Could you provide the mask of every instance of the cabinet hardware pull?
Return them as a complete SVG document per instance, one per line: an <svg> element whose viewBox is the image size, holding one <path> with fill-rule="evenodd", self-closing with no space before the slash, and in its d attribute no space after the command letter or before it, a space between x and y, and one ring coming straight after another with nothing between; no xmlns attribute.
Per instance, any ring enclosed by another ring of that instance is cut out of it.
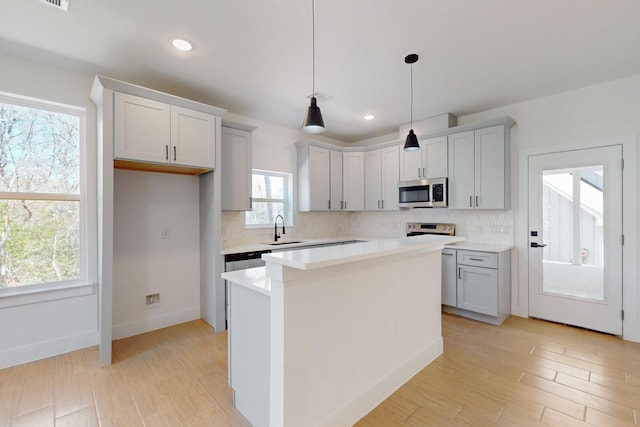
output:
<svg viewBox="0 0 640 427"><path fill-rule="evenodd" d="M455 255L454 254L450 253L444 253L443 251L442 255L451 256Z"/></svg>
<svg viewBox="0 0 640 427"><path fill-rule="evenodd" d="M331 210L331 202L332 201L328 200L328 209Z"/></svg>
<svg viewBox="0 0 640 427"><path fill-rule="evenodd" d="M176 146L173 146L174 156L174 163L177 159L176 152Z"/></svg>
<svg viewBox="0 0 640 427"><path fill-rule="evenodd" d="M470 256L469 260L474 261L476 261L483 262L484 260L480 258L471 258Z"/></svg>
<svg viewBox="0 0 640 427"><path fill-rule="evenodd" d="M344 204L344 210L347 210L347 202L345 199Z"/></svg>
<svg viewBox="0 0 640 427"><path fill-rule="evenodd" d="M458 267L458 278L461 279L462 279L461 274L461 267Z"/></svg>
<svg viewBox="0 0 640 427"><path fill-rule="evenodd" d="M472 200L473 196L469 196L469 206L472 207L473 207Z"/></svg>
<svg viewBox="0 0 640 427"><path fill-rule="evenodd" d="M341 202L340 209L343 210L344 208L344 201L341 200Z"/></svg>
<svg viewBox="0 0 640 427"><path fill-rule="evenodd" d="M250 209L254 208L253 207L253 202L252 197L248 198L250 199L250 203L249 206L250 204Z"/></svg>
<svg viewBox="0 0 640 427"><path fill-rule="evenodd" d="M380 209L380 199L379 201L378 199L377 204L378 209Z"/></svg>
<svg viewBox="0 0 640 427"><path fill-rule="evenodd" d="M426 177L426 168L423 167L422 170L422 174L425 179Z"/></svg>
<svg viewBox="0 0 640 427"><path fill-rule="evenodd" d="M169 146L167 145L165 145L165 160L169 161Z"/></svg>
<svg viewBox="0 0 640 427"><path fill-rule="evenodd" d="M418 178L421 178L421 169L422 168L418 167Z"/></svg>
<svg viewBox="0 0 640 427"><path fill-rule="evenodd" d="M381 206L384 211L384 200L381 201Z"/></svg>
<svg viewBox="0 0 640 427"><path fill-rule="evenodd" d="M475 199L475 203L476 207L480 206L478 204L478 197L476 194Z"/></svg>

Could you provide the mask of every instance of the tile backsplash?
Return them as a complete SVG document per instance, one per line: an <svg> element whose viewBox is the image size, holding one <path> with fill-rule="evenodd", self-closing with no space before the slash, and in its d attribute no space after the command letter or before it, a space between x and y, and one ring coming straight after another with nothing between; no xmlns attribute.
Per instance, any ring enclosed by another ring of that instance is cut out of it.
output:
<svg viewBox="0 0 640 427"><path fill-rule="evenodd" d="M466 237L468 242L505 245L512 245L514 241L514 218L513 211L492 210L488 211L480 210L413 209L391 212L295 212L293 227L287 227L286 240L306 239L345 236L363 236L402 237L405 233L406 222L429 222L452 223L456 224L456 235ZM243 212L222 212L222 247L226 248L256 243L273 241L274 227L253 229L245 229L244 224L245 216Z"/></svg>

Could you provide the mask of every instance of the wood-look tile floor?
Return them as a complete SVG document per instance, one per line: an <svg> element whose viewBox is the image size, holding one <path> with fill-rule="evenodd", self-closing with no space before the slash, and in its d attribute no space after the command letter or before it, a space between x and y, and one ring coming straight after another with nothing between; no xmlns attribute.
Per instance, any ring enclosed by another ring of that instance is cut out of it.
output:
<svg viewBox="0 0 640 427"><path fill-rule="evenodd" d="M443 332L446 352L357 423L358 427L434 426L630 426L640 424L640 344L626 342L619 338L537 320L510 317L500 328L451 315L443 315ZM248 422L232 407L230 390L227 385L227 346L225 333L217 334L203 321L195 321L114 342L114 365L99 368L97 348L90 348L0 371L0 426L249 426Z"/></svg>

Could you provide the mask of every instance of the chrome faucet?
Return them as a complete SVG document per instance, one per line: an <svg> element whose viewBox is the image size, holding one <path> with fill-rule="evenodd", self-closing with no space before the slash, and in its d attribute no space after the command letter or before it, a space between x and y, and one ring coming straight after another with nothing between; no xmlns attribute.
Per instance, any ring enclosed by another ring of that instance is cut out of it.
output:
<svg viewBox="0 0 640 427"><path fill-rule="evenodd" d="M274 222L274 239L277 243L277 240L281 237L278 233L277 228L277 224L278 218L281 218L282 220L282 234L286 234L285 227L285 221L283 216L281 215L277 215Z"/></svg>

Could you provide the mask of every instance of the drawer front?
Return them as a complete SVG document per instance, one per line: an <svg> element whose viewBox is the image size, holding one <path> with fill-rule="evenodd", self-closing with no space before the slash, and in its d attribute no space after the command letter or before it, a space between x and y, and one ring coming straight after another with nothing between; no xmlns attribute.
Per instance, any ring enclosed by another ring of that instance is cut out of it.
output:
<svg viewBox="0 0 640 427"><path fill-rule="evenodd" d="M463 250L457 250L457 264L462 265L466 265L482 267L489 268L497 268L498 264L498 258L497 253L475 251Z"/></svg>

